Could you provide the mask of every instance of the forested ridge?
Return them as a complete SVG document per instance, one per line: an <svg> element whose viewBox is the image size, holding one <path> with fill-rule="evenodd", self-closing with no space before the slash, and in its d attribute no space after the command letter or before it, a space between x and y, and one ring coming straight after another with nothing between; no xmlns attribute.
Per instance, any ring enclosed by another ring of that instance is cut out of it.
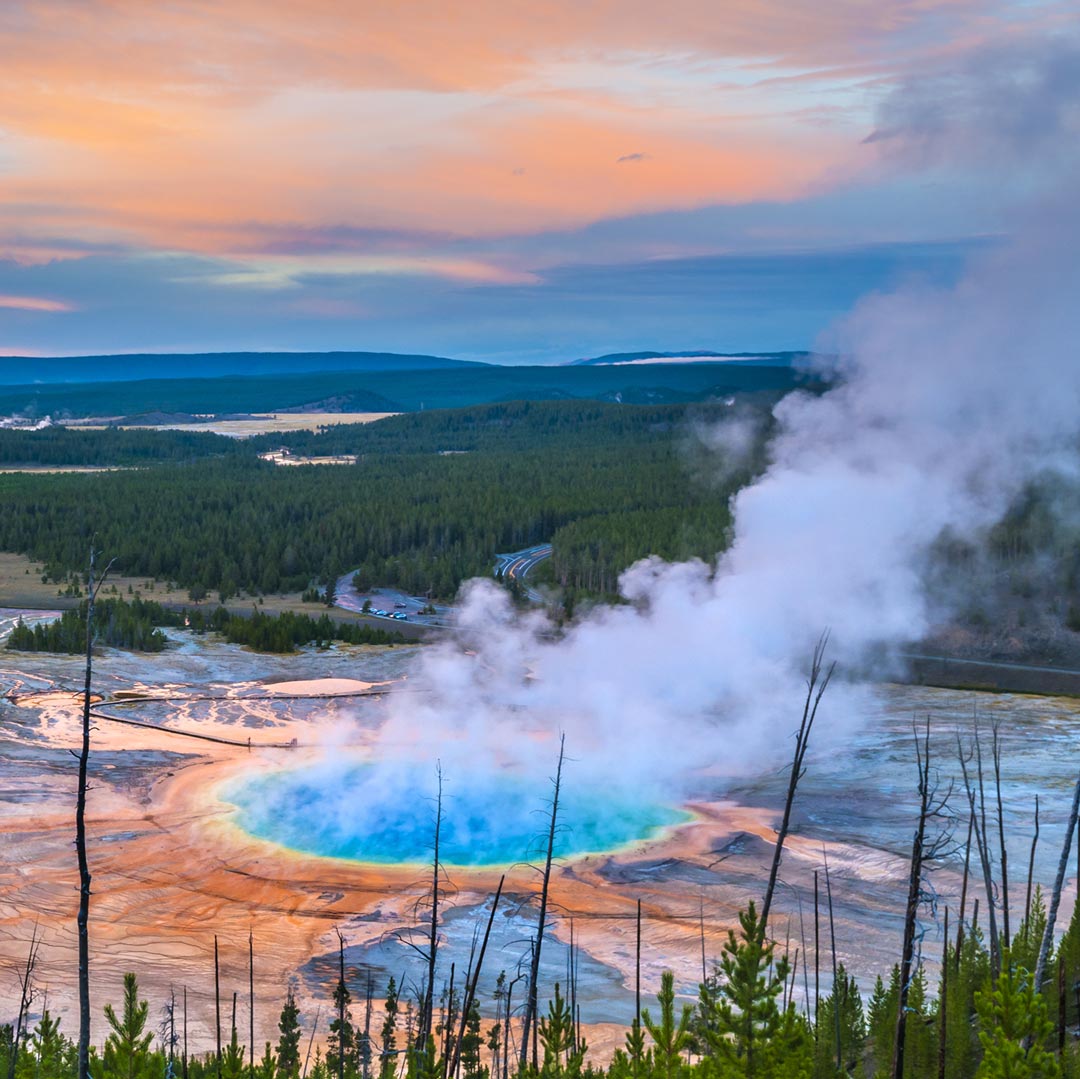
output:
<svg viewBox="0 0 1080 1079"><path fill-rule="evenodd" d="M469 407L479 402L526 400L606 400L640 404L695 401L757 391L787 391L807 381L782 356L776 366L732 362L612 366L499 366L471 365L428 370L328 371L266 376L166 379L0 387L0 415L24 414L84 417L132 416L150 412L222 413L266 412L305 407L313 410L390 412Z"/></svg>
<svg viewBox="0 0 1080 1079"><path fill-rule="evenodd" d="M164 461L152 468L96 475L0 476L5 513L0 520L0 549L26 554L46 567L45 576L59 582L82 568L91 535L124 574L169 581L229 598L242 590L251 594L299 591L358 567L362 585L396 586L414 593L451 597L465 577L490 574L494 555L548 540L572 522L595 519L583 536L569 535L564 560L560 549L555 568L572 584L606 590L624 565L643 555L714 557L728 530L726 494L693 479L683 453L688 407L518 403L449 413L402 416L373 424L288 436L299 453L359 452L355 466L279 468L254 457L261 444L203 459ZM711 406L701 416L713 420L721 406Z"/></svg>

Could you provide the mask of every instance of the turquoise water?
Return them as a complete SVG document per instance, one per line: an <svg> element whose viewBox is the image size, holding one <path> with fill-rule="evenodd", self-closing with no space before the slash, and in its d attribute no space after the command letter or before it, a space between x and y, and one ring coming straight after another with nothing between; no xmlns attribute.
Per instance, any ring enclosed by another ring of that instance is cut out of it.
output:
<svg viewBox="0 0 1080 1079"><path fill-rule="evenodd" d="M309 854L383 864L426 863L431 861L435 818L434 781L407 773L386 774L372 764L301 769L276 773L232 785L222 796L238 808L237 824L252 835ZM444 786L440 860L449 865L482 866L537 860L545 849L550 816L550 786L531 784L508 775L486 776L482 785ZM663 828L690 820L689 814L668 806L599 792L563 791L554 852L562 858L612 850L633 842L652 838Z"/></svg>

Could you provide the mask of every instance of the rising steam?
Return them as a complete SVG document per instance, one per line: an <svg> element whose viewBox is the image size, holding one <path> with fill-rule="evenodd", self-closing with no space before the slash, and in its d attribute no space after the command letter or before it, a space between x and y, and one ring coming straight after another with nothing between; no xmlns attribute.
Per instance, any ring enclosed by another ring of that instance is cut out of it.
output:
<svg viewBox="0 0 1080 1079"><path fill-rule="evenodd" d="M457 640L426 651L409 683L414 692L393 702L379 754L442 759L450 774L471 775L494 766L550 767L552 734L563 728L580 766L595 782L666 785L702 768L730 774L787 754L787 738L797 721L808 658L823 627L831 629L830 654L847 672L864 671L890 647L922 637L947 611L924 584L931 551L942 534L977 544L1027 482L1050 471L1075 480L1080 409L1078 229L1071 205L1019 242L978 256L958 285L945 291L915 288L865 299L827 341L835 387L823 395L792 393L775 408L778 425L765 475L734 498L734 542L714 565L646 560L628 569L620 583L628 605L596 608L557 639L542 613L516 614L501 588L476 580L464 588ZM858 719L860 690L850 681L831 690L826 709L834 734Z"/></svg>

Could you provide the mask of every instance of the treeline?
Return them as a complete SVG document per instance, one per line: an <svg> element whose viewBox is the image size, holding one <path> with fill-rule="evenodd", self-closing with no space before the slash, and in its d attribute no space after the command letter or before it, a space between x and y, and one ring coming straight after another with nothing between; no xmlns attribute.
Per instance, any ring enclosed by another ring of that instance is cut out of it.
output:
<svg viewBox="0 0 1080 1079"><path fill-rule="evenodd" d="M411 642L400 633L364 624L339 624L325 614L316 619L306 614L285 611L275 615L255 610L247 617L234 614L219 606L214 612L208 615L201 610L187 611L192 631L199 633L210 631L222 634L229 642L247 646L257 651L276 653L289 653L295 651L297 646L312 643L320 646L336 641L353 644L392 645Z"/></svg>
<svg viewBox="0 0 1080 1079"><path fill-rule="evenodd" d="M430 453L371 453L355 466L290 470L239 457L162 464L153 469L86 476L3 476L0 485L6 511L0 521L0 549L23 553L57 571L78 572L91 537L115 561L120 572L216 593L222 602L242 591L252 594L300 591L358 567L362 585L397 587L414 594L450 597L466 577L490 574L495 554L549 540L562 526L596 515L610 515L614 528L620 515L662 510L697 521L701 530L714 518L719 526L716 536L696 535L690 547L712 555L725 541L726 517L707 508L725 502L725 492L707 488L688 474L680 448L678 415L648 410L629 420L617 409L598 418L588 447L575 442L576 436L541 438L532 425L517 446L444 456ZM620 545L613 545L601 572L608 581L624 567Z"/></svg>
<svg viewBox="0 0 1080 1079"><path fill-rule="evenodd" d="M710 562L726 547L732 520L726 498L712 500L696 501L689 505L590 516L563 526L552 535L553 554L550 560L541 564L543 574L535 579L552 581L571 596L578 594L613 596L618 592L618 577L627 566L651 554L667 560L682 561L697 557Z"/></svg>
<svg viewBox="0 0 1080 1079"><path fill-rule="evenodd" d="M157 626L184 626L185 613L172 611L155 602L136 597L130 601L112 597L96 600L94 617L94 642L105 646L144 652L161 652L168 640ZM86 651L88 601L83 600L77 609L66 611L54 622L28 626L20 620L8 636L7 648L20 651L77 654Z"/></svg>
<svg viewBox="0 0 1080 1079"><path fill-rule="evenodd" d="M169 642L158 626L188 628L195 633L217 632L230 642L245 645L257 651L276 653L291 653L300 645L314 643L319 646L335 641L356 644L391 645L409 642L402 634L366 624L339 624L325 614L316 619L306 614L286 611L276 615L254 609L249 617L233 614L221 606L209 614L203 608L174 610L137 596L131 600L110 597L96 600L94 617L94 644L135 651L161 652ZM87 603L85 599L77 609L64 612L59 619L51 623L28 626L20 620L7 638L7 648L20 651L77 654L86 651Z"/></svg>
<svg viewBox="0 0 1080 1079"><path fill-rule="evenodd" d="M935 996L924 967L918 966L907 987L902 1070L894 1071L901 990L900 967L877 979L866 1004L854 979L838 964L829 991L812 1006L801 988L808 980L805 967L766 936L754 903L742 912L709 976L698 986L696 1004L677 1001L673 973L665 971L655 1005L645 1006L606 1068L590 1062L580 1007L572 1006L574 988L557 984L537 1028L537 1047L519 1067L519 1027L506 970L500 973L482 1011L477 997L464 1017L461 985L444 984L436 998L438 1013L425 1051L417 1046L417 1014L423 998L410 999L393 978L375 994L373 971L350 970L338 979L322 1010L330 1017L326 1052L304 1050L311 1033L290 987L280 1005L275 1035L252 1054L233 996L231 1018L226 999L221 1054L185 1055L182 1014L175 994L156 1012L161 1022L150 1026L150 1002L141 999L135 975L126 975L123 1001L105 1008L109 1032L101 1050L91 1049L90 1074L96 1079L210 1079L400 1079L585 1079L893 1079L1075 1079L1080 1073L1080 1045L1074 1036L1080 968L1080 921L1075 914L1049 965L1058 973L1037 993L1031 978L1047 913L1038 893L995 974L979 928L968 924L946 943ZM0 1074L23 1079L76 1079L76 1047L46 1007L31 1030L18 1022L0 1027Z"/></svg>
<svg viewBox="0 0 1080 1079"><path fill-rule="evenodd" d="M251 453L238 440L211 433L181 431L104 429L91 430L53 426L39 430L0 429L0 466L86 466L95 467L144 465L169 460L187 460L202 457Z"/></svg>
<svg viewBox="0 0 1080 1079"><path fill-rule="evenodd" d="M286 445L296 454L308 456L474 452L496 450L527 451L550 447L554 441L566 450L669 434L682 429L688 419L711 423L730 413L729 407L717 402L646 405L631 405L593 401L515 401L456 409L408 413L365 424L340 425L254 437L246 443L260 452ZM766 413L780 396L775 392L746 397L745 403Z"/></svg>

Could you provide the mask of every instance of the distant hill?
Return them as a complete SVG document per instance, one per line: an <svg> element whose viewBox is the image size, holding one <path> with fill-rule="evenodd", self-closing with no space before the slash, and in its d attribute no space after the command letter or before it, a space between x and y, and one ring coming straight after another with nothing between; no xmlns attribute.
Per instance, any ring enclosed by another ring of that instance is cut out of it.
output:
<svg viewBox="0 0 1080 1079"><path fill-rule="evenodd" d="M520 367L479 365L430 369L323 372L271 376L167 379L7 386L0 388L0 416L53 417L133 417L148 413L232 414L252 412L392 411L405 412L519 400L597 400L626 403L660 404L723 398L737 393L784 392L797 386L814 384L790 364L672 362L667 364Z"/></svg>
<svg viewBox="0 0 1080 1079"><path fill-rule="evenodd" d="M568 366L653 365L683 363L706 363L710 362L772 366L789 366L797 359L804 357L807 353L799 351L790 351L770 353L724 353L709 351L689 350L678 352L666 352L648 351L607 354L597 357L570 361Z"/></svg>
<svg viewBox="0 0 1080 1079"><path fill-rule="evenodd" d="M94 355L71 357L0 357L0 385L87 383L165 379L212 378L227 376L289 375L322 372L407 371L483 367L489 365L437 356L375 352L334 351L330 352L225 352L221 353Z"/></svg>

